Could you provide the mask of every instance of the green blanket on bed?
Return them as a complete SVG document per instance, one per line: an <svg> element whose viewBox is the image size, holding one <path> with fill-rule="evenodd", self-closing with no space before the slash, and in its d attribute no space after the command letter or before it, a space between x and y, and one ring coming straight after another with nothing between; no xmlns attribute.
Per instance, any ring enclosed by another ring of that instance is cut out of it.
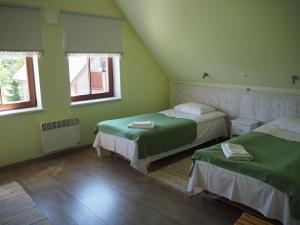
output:
<svg viewBox="0 0 300 225"><path fill-rule="evenodd" d="M192 142L196 139L197 133L197 124L193 120L178 118L171 117L164 115L160 113L152 113L150 114L146 114L124 118L120 119L108 120L101 122L96 125L96 132L100 131L107 134L110 134L126 138L132 140L136 142L138 146L138 155L139 159L143 159L149 156L155 155L157 154L183 146ZM148 120L154 121L155 125L154 129L148 129L128 128L128 124L134 121L150 121Z"/></svg>
<svg viewBox="0 0 300 225"><path fill-rule="evenodd" d="M241 161L235 161L226 159L222 151L220 144L204 149L196 151L192 158L194 165L196 160L204 161L229 170L233 171L255 178L271 185L285 193L290 197L290 208L292 216L298 221L300 218L300 143L298 142L290 141L282 139L266 134L258 132L253 132L230 140L229 143L234 143L243 145L248 152L255 158L251 162Z"/></svg>

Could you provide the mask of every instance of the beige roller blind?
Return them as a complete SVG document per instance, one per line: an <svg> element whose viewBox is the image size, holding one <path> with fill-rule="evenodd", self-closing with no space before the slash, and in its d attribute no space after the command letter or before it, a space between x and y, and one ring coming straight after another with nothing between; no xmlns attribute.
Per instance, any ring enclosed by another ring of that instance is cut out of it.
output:
<svg viewBox="0 0 300 225"><path fill-rule="evenodd" d="M1 30L0 37L0 51L4 52L9 51L36 52L42 52L43 50L42 40L41 33L41 20L40 9L36 8L11 5L0 5L0 26Z"/></svg>
<svg viewBox="0 0 300 225"><path fill-rule="evenodd" d="M118 54L122 53L122 19L120 18L102 16L98 15L94 15L82 14L71 12L62 12L63 21L64 25L64 43L65 51L68 55L68 53L114 53Z"/></svg>

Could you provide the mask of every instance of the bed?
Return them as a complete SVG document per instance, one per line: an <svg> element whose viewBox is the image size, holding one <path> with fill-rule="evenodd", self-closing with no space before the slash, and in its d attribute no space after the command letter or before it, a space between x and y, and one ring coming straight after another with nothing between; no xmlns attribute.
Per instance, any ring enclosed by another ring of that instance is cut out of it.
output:
<svg viewBox="0 0 300 225"><path fill-rule="evenodd" d="M100 157L114 152L129 160L132 167L144 174L148 174L148 167L150 163L157 160L199 145L205 142L221 137L228 137L225 114L215 110L203 111L199 113L189 110L186 111L179 107L174 108L156 113L146 114L119 119L104 121L97 124L96 135L93 146L97 151L98 156ZM153 120L156 124L154 129L130 129L127 125L134 121L141 121L143 120Z"/></svg>
<svg viewBox="0 0 300 225"><path fill-rule="evenodd" d="M293 225L300 224L300 152L300 118L285 118L263 125L252 132L232 139L227 142L243 145L246 149L254 158L251 162L227 160L222 151L220 144L205 149L197 150L192 157L193 163L188 188L189 195L194 195L205 190L223 197L250 207L260 212L267 217L281 221L285 225Z"/></svg>

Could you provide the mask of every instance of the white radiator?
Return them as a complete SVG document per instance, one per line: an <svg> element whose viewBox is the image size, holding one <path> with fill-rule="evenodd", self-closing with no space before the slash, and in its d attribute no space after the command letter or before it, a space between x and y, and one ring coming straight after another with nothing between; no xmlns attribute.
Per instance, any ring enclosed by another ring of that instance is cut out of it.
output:
<svg viewBox="0 0 300 225"><path fill-rule="evenodd" d="M76 146L80 144L80 131L79 118L70 118L72 119L68 119L41 123L41 133L42 145L44 153L50 153L61 150Z"/></svg>

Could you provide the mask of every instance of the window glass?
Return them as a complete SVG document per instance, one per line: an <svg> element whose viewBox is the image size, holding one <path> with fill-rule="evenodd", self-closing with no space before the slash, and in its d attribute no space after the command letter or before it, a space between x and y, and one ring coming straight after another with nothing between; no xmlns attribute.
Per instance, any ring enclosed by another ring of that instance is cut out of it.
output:
<svg viewBox="0 0 300 225"><path fill-rule="evenodd" d="M94 58L90 58L91 78L91 85L92 91L91 89L92 94L102 93L109 92L109 87L108 66L108 62L107 58L93 57Z"/></svg>
<svg viewBox="0 0 300 225"><path fill-rule="evenodd" d="M30 101L29 94L28 79L27 72L26 57L6 57L0 56L0 77L1 99L1 104L8 104L22 102Z"/></svg>
<svg viewBox="0 0 300 225"><path fill-rule="evenodd" d="M85 56L69 56L68 60L69 64L70 84L71 93L71 97L72 101L79 101L93 99L110 97L114 96L113 83L113 58L104 56L95 56L91 57Z"/></svg>
<svg viewBox="0 0 300 225"><path fill-rule="evenodd" d="M69 70L70 76L71 92L71 96L73 96L86 95L90 93L90 85L89 68L88 59L85 57L69 57Z"/></svg>
<svg viewBox="0 0 300 225"><path fill-rule="evenodd" d="M35 85L34 71L33 58L22 55L10 55L2 54L0 57L0 111L26 108L33 107L37 106L36 92Z"/></svg>

